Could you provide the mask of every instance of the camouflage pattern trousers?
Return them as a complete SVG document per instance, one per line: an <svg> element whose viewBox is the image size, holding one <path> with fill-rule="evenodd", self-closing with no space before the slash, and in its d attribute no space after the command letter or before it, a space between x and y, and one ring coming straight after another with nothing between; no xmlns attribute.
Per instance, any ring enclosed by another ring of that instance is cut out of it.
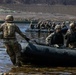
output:
<svg viewBox="0 0 76 75"><path fill-rule="evenodd" d="M21 51L22 49L20 44L15 40L4 40L4 42L6 49L7 53L10 57L11 60L14 66L15 65L20 64L21 58Z"/></svg>

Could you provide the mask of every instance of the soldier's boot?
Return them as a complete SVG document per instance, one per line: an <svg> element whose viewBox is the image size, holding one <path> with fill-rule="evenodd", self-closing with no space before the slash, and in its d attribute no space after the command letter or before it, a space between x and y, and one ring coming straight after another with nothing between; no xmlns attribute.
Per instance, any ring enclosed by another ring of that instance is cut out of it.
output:
<svg viewBox="0 0 76 75"><path fill-rule="evenodd" d="M22 66L21 59L20 57L16 57L16 66L21 67Z"/></svg>
<svg viewBox="0 0 76 75"><path fill-rule="evenodd" d="M20 61L18 62L16 62L16 66L21 67L22 65Z"/></svg>

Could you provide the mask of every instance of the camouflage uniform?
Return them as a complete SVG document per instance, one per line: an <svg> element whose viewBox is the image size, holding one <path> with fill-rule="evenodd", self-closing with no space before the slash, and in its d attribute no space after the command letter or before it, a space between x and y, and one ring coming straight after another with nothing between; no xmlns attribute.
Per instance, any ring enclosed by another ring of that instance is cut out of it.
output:
<svg viewBox="0 0 76 75"><path fill-rule="evenodd" d="M55 28L56 31L50 34L46 39L46 44L51 45L56 45L54 44L60 45L58 46L64 45L64 38L62 33L60 32L62 31L56 32L59 28L61 31L61 26L57 25Z"/></svg>
<svg viewBox="0 0 76 75"><path fill-rule="evenodd" d="M8 54L9 55L11 60L14 65L21 66L21 49L22 51L21 45L17 42L16 37L16 32L19 34L28 41L30 40L20 31L20 30L18 26L16 26L13 22L12 24L13 18L13 16L9 15L7 17L6 15L6 19L5 23L3 23L0 27L0 32L4 33L3 34L4 43L7 50L6 50Z"/></svg>
<svg viewBox="0 0 76 75"><path fill-rule="evenodd" d="M64 21L61 25L61 28L66 28L64 27L68 28L67 27L66 25Z"/></svg>
<svg viewBox="0 0 76 75"><path fill-rule="evenodd" d="M51 27L53 29L54 29L56 25L54 21Z"/></svg>
<svg viewBox="0 0 76 75"><path fill-rule="evenodd" d="M42 29L45 29L45 22L42 22L40 25L41 30Z"/></svg>
<svg viewBox="0 0 76 75"><path fill-rule="evenodd" d="M41 29L41 26L40 26L42 22L43 21L39 21L37 25L37 28L40 29Z"/></svg>
<svg viewBox="0 0 76 75"><path fill-rule="evenodd" d="M76 48L76 27L75 23L71 23L70 26L70 30L69 28L65 36L66 42L66 47L72 48Z"/></svg>

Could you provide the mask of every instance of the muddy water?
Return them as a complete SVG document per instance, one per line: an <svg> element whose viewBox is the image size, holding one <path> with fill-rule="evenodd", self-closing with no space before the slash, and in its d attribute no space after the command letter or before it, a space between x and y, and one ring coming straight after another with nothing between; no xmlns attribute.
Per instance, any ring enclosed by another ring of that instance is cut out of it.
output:
<svg viewBox="0 0 76 75"><path fill-rule="evenodd" d="M43 75L41 74L46 75L73 75L71 74L76 75L76 67L59 67L61 66L57 67L53 67L45 66L46 67L41 66L31 65L27 65L27 64L22 67L19 68L18 66L18 68L12 65L12 64L9 57L6 52L6 49L4 47L3 42L4 41L0 40L0 73L6 73L12 75L26 75L24 74L32 75ZM48 33L41 33L29 32L31 33L25 32L25 29L29 27L28 24L17 24L20 28L22 31L23 32L31 39L34 39L39 42L44 42L45 44L45 38L50 34ZM18 35L17 34L18 37L17 38L19 42L20 42L22 46L27 43L26 42L26 41Z"/></svg>

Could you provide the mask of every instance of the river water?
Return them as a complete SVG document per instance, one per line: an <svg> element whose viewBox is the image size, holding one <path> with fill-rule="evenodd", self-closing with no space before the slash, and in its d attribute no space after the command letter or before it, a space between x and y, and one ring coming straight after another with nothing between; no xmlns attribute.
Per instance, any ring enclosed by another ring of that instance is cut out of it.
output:
<svg viewBox="0 0 76 75"><path fill-rule="evenodd" d="M6 50L3 43L3 40L0 40L0 75L2 75L2 73L7 73L7 75L9 74L10 75L76 75L76 67L59 67L61 66L57 67L50 67L44 66L46 67L39 66L27 65L27 64L22 67L19 68L18 66L18 68L12 65L12 64L9 57L6 52ZM43 33L29 32L25 32L26 29L29 28L29 24L21 23L17 23L17 24L23 33L27 35L27 37L28 37L33 40L35 39L36 41L40 42L44 42L45 44L45 38L50 34L48 33ZM17 38L19 42L20 42L22 46L27 43L23 38L18 35L17 34L18 37Z"/></svg>

